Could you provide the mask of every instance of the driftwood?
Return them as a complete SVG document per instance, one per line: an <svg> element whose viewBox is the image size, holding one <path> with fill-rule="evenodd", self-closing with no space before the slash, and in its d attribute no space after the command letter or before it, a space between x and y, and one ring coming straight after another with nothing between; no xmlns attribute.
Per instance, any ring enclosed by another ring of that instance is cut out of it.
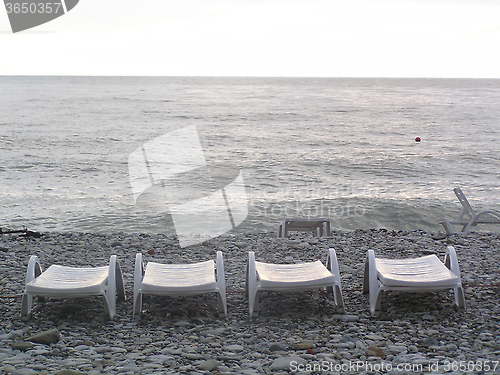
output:
<svg viewBox="0 0 500 375"><path fill-rule="evenodd" d="M5 234L19 234L22 236L27 237L31 237L38 238L42 236L39 232L37 232L31 231L25 228L20 230L5 230L2 228L0 228L0 235Z"/></svg>

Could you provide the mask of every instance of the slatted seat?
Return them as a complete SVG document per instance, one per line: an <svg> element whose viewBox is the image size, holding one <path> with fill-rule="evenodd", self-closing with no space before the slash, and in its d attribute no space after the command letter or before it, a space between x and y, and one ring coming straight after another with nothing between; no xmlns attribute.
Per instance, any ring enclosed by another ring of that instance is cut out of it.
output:
<svg viewBox="0 0 500 375"><path fill-rule="evenodd" d="M113 319L116 313L116 306L117 294L119 299L125 299L124 284L120 267L119 266L116 255L111 256L109 266L95 267L85 267L81 268L56 265L52 265L43 273L39 260L37 256L32 256L29 261L26 279L25 290L22 302L22 310L21 315L23 320L30 320L33 303L33 296L59 299L66 298L80 298L97 295L103 296L105 304L105 311L109 318Z"/></svg>
<svg viewBox="0 0 500 375"><path fill-rule="evenodd" d="M450 287L455 286L458 280L457 276L447 268L443 264L436 255L430 255L414 259L384 259L376 258L376 265L379 279L384 285L392 287Z"/></svg>
<svg viewBox="0 0 500 375"><path fill-rule="evenodd" d="M217 293L219 304L219 309L227 318L227 307L224 268L222 252L218 251L216 255L216 263L212 260L202 262L186 264L162 264L154 262L150 262L144 267L143 261L141 253L136 254L136 258L134 280L134 298L133 315L140 317L142 309L142 296L145 294L167 296L195 295L209 293Z"/></svg>
<svg viewBox="0 0 500 375"><path fill-rule="evenodd" d="M269 290L276 290L292 288L297 289L307 289L311 287L316 288L320 285L326 286L331 285L335 282L335 276L319 261L307 263L293 264L272 264L259 262L255 262L257 272L260 280L260 286Z"/></svg>
<svg viewBox="0 0 500 375"><path fill-rule="evenodd" d="M365 266L363 293L369 293L371 315L376 316L380 314L381 300L382 292L387 291L412 292L426 292L439 291L453 289L455 296L455 302L458 308L465 308L465 303L458 263L455 250L452 246L448 246L444 263L441 262L436 255L432 255L411 259L388 259L376 258L373 250L369 250L366 260Z"/></svg>
<svg viewBox="0 0 500 375"><path fill-rule="evenodd" d="M154 293L170 295L175 294L184 294L188 292L193 292L212 291L218 286L214 274L215 264L213 260L194 264L187 264L183 265L179 264L161 264L153 262L148 262L142 282L142 289L143 293Z"/></svg>
<svg viewBox="0 0 500 375"><path fill-rule="evenodd" d="M260 291L266 290L270 291L291 292L312 290L325 288L333 294L336 305L339 312L344 311L341 283L335 250L329 248L326 267L319 261L294 264L275 264L259 262L255 261L255 256L254 252L249 252L249 262L247 267L246 284L246 294L249 300L249 311L250 317L254 317L258 316L259 306L258 300Z"/></svg>

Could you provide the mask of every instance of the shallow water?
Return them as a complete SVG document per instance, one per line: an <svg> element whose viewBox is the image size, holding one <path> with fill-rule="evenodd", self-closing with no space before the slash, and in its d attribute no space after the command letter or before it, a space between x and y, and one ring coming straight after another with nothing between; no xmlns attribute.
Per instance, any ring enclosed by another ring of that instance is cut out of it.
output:
<svg viewBox="0 0 500 375"><path fill-rule="evenodd" d="M452 191L454 186L461 186L475 208L500 208L500 106L500 80L441 79L184 78L122 77L0 77L0 200L3 208L0 223L3 228L27 227L32 230L107 232L173 232L172 220L162 192L144 204L136 205L132 192L128 163L129 156L144 144L176 130L195 126L206 164L211 167L223 164L242 171L249 215L235 230L273 230L285 216L326 216L332 218L334 229L372 228L440 230L439 219L458 215L460 207ZM213 176L213 186L224 186L231 181L224 174ZM193 183L187 183L183 192L187 196L197 190Z"/></svg>

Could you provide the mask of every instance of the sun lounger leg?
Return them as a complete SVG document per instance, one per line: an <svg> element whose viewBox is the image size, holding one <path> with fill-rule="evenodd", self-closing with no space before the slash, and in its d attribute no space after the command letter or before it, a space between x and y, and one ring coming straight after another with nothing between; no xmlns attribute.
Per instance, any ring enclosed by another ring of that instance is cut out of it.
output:
<svg viewBox="0 0 500 375"><path fill-rule="evenodd" d="M476 226L478 225L480 221L480 217L489 216L489 218L492 218L498 220L497 224L500 223L500 213L493 211L487 210L489 211L483 211L474 215L469 221L463 228L463 233L468 233L470 230L472 226Z"/></svg>
<svg viewBox="0 0 500 375"><path fill-rule="evenodd" d="M27 284L42 274L42 269L37 256L33 254L30 258L28 265L26 277L25 284ZM28 321L31 316L31 312L33 304L33 296L25 292L22 299L21 318L24 321Z"/></svg>
<svg viewBox="0 0 500 375"><path fill-rule="evenodd" d="M449 245L446 251L444 265L449 269L459 278L459 281L461 281L460 272L456 252L453 246Z"/></svg>
<svg viewBox="0 0 500 375"><path fill-rule="evenodd" d="M114 316L116 312L116 307L114 310L112 305L113 301L110 301L108 298L109 294L107 292L103 295L104 303L104 313L105 319L113 320Z"/></svg>
<svg viewBox="0 0 500 375"><path fill-rule="evenodd" d="M460 286L455 288L454 289L455 302L458 308L461 309L465 308L465 300L462 286L461 285L461 279L458 261L457 255L455 250L453 246L449 245L446 252L445 259L445 266L453 272L457 276L459 280Z"/></svg>
<svg viewBox="0 0 500 375"><path fill-rule="evenodd" d="M133 318L134 317L138 317L140 320L142 308L142 293L138 293L134 295Z"/></svg>
<svg viewBox="0 0 500 375"><path fill-rule="evenodd" d="M142 254L137 252L136 257L134 277L134 282L133 305L133 318L137 315L140 317L142 309L142 295L141 288L144 271L143 263L142 258Z"/></svg>
<svg viewBox="0 0 500 375"><path fill-rule="evenodd" d="M377 316L380 314L381 300L381 291L378 279L375 260L375 255L373 250L369 250L365 264L364 284L363 289L363 293L369 292L370 309L372 316Z"/></svg>
<svg viewBox="0 0 500 375"><path fill-rule="evenodd" d="M448 235L456 233L451 223L447 220L441 220L439 223L444 227L446 232Z"/></svg>
<svg viewBox="0 0 500 375"><path fill-rule="evenodd" d="M462 229L460 233L463 234L465 234L469 232L471 228L470 223L462 227ZM475 225L477 225L476 223Z"/></svg>
<svg viewBox="0 0 500 375"><path fill-rule="evenodd" d="M123 275L119 264L117 260L116 264L116 268L115 270L116 274L115 276L116 284L117 300L122 300L123 302L126 298L125 293L125 287L123 279Z"/></svg>
<svg viewBox="0 0 500 375"><path fill-rule="evenodd" d="M224 313L224 315L227 319L227 304L226 295L225 276L223 258L222 252L217 250L216 264L217 282L219 291L218 294L219 307L219 311Z"/></svg>
<svg viewBox="0 0 500 375"><path fill-rule="evenodd" d="M465 299L463 289L462 287L456 287L458 288L454 288L455 303L458 309L461 310L465 309Z"/></svg>
<svg viewBox="0 0 500 375"><path fill-rule="evenodd" d="M117 268L117 264L116 255L111 255L110 260L108 275L108 284L104 294L105 306L105 310L110 320L113 320L116 313L116 280L117 274L116 270Z"/></svg>
<svg viewBox="0 0 500 375"><path fill-rule="evenodd" d="M247 269L247 285L249 305L249 314L251 318L258 316L259 306L257 284L257 277L254 252L249 252L249 261Z"/></svg>
<svg viewBox="0 0 500 375"><path fill-rule="evenodd" d="M222 292L218 292L217 294L219 310L219 314L222 312L227 319L227 309L224 298Z"/></svg>
<svg viewBox="0 0 500 375"><path fill-rule="evenodd" d="M21 319L21 320L26 322L30 320L31 318L31 313L33 302L33 296L29 294L25 293L22 298Z"/></svg>
<svg viewBox="0 0 500 375"><path fill-rule="evenodd" d="M340 274L338 266L338 262L334 248L330 248L328 253L327 262L327 268L335 277L335 284L332 289L334 299L338 312L343 313L344 311L344 306L342 293L341 282Z"/></svg>
<svg viewBox="0 0 500 375"><path fill-rule="evenodd" d="M381 294L382 294L380 289L378 289L373 292L370 292L370 311L372 315L372 316L377 317L380 315L381 305Z"/></svg>
<svg viewBox="0 0 500 375"><path fill-rule="evenodd" d="M342 294L340 287L337 285L335 285L334 289L333 287L334 298L338 313L343 313L345 312Z"/></svg>
<svg viewBox="0 0 500 375"><path fill-rule="evenodd" d="M370 287L369 280L369 265L368 256L365 261L364 273L363 282L363 294L368 294L369 292L369 285Z"/></svg>
<svg viewBox="0 0 500 375"><path fill-rule="evenodd" d="M255 318L259 316L259 295L257 290L255 290L253 294L251 294L249 301L249 313L251 318Z"/></svg>

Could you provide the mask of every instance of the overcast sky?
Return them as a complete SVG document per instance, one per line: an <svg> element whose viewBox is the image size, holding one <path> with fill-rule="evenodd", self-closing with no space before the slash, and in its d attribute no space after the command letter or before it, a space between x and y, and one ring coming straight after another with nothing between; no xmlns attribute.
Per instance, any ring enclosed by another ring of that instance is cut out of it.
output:
<svg viewBox="0 0 500 375"><path fill-rule="evenodd" d="M0 75L77 75L246 76L363 77L449 77L500 78L500 0L135 0L81 0L75 8L60 18L24 32L12 33L5 8L0 4Z"/></svg>

